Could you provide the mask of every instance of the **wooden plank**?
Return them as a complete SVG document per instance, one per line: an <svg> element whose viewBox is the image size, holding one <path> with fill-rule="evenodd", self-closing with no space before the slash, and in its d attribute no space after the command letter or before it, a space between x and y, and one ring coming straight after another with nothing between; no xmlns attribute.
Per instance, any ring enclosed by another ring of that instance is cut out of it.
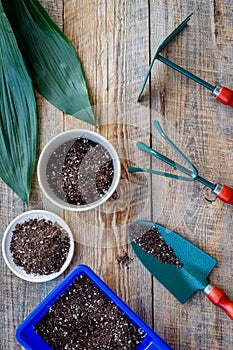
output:
<svg viewBox="0 0 233 350"><path fill-rule="evenodd" d="M214 182L227 183L232 186L232 110L220 104L211 97L209 91L191 81L157 61L152 72L151 83L152 109L161 113L165 118L166 131L174 136L174 141L187 154L189 158L197 167L201 175ZM232 70L230 64L232 53L231 41L232 35L232 4L228 1L217 1L212 4L205 2L200 3L195 1L183 2L178 5L173 1L161 1L159 7L151 1L151 55L155 52L157 46L190 12L194 13L187 27L163 50L162 55L180 65L214 85L220 82L232 88ZM218 265L211 274L210 279L211 283L225 289L229 296L233 297L230 268L232 264L232 249L230 233L232 222L232 209L218 200L211 204L204 199L202 185L195 183L189 185L169 180L164 180L163 194L170 203L164 207L159 220L165 225L176 227L176 231L215 257L218 261ZM196 293L185 305L180 305L156 280L154 283L155 327L174 349L232 349L232 322L222 311L211 304L201 292ZM157 179L153 179L153 188L154 192L157 185ZM158 214L154 210L154 217Z"/></svg>
<svg viewBox="0 0 233 350"><path fill-rule="evenodd" d="M78 253L82 262L88 264L107 284L143 318L150 324L152 318L150 277L135 258L128 269L118 265L117 258L126 251L133 257L133 252L128 248L127 227L128 223L138 218L139 213L150 212L150 189L148 180L144 176L138 175L130 176L127 172L127 168L130 163L143 163L142 155L135 150L135 140L140 139L146 142L150 139L150 111L146 108L142 108L135 103L143 77L141 66L144 61L148 62L148 52L144 49L149 46L148 27L148 6L147 1L140 1L136 3L105 1L83 1L65 1L65 16L64 29L66 34L70 37L80 56L87 79L95 114L100 128L96 131L107 137L116 148L121 159L122 173L120 184L117 190L117 199L111 199L102 207L78 214L67 212L66 219L74 231L78 245ZM89 129L94 129L67 116L65 124L66 129L83 127ZM137 275L137 280L133 277Z"/></svg>
<svg viewBox="0 0 233 350"><path fill-rule="evenodd" d="M142 174L130 174L126 171L129 165L144 166L169 171L169 167L164 166L136 148L136 141L144 141L171 158L176 156L161 139L152 124L155 119L159 120L165 131L199 169L200 174L211 181L233 185L232 180L232 110L216 102L208 91L159 62L155 63L150 81L147 85L140 105L136 102L149 62L160 42L190 13L195 12L187 27L163 50L163 55L214 85L218 83L232 88L232 43L233 5L230 0L216 1L212 3L191 0L187 2L167 1L162 0L159 5L155 2L142 0L136 1L88 0L40 1L76 47L84 68L94 112L99 125L97 129L60 112L37 93L39 111L40 129L39 153L51 137L64 130L79 128L94 130L107 137L117 150L121 158L122 174L116 196L100 207L85 213L64 212L54 206L41 194L35 174L29 208L25 208L20 200L0 181L0 226L3 233L8 223L16 216L26 210L44 208L63 216L74 232L76 244L73 262L66 273L79 263L86 263L144 320L175 349L202 349L231 350L233 342L232 323L222 311L213 306L201 292L196 293L185 305L181 305L148 273L136 258L128 243L127 231L129 223L138 219L154 220L173 229L218 259L218 264L210 276L211 283L225 289L228 295L233 297L232 281L232 208L220 202L209 203L204 199L203 186L197 183L185 183ZM0 294L1 330L1 349L21 349L15 339L15 328L64 276L54 281L38 285L22 281L13 275L6 266L1 257L1 290ZM133 260L128 267L120 265L116 260L126 251Z"/></svg>

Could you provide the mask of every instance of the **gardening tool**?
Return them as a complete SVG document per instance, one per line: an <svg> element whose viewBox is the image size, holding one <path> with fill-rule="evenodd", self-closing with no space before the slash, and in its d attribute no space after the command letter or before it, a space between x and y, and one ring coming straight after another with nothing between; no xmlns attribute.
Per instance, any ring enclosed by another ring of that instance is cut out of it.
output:
<svg viewBox="0 0 233 350"><path fill-rule="evenodd" d="M174 63L169 60L161 55L159 54L177 34L186 26L192 15L191 13L180 25L171 32L168 36L159 46L156 52L150 65L147 73L141 90L138 99L139 102L144 89L151 72L153 66L156 59L164 63L170 67L185 75L187 77L193 80L211 91L213 96L215 96L217 100L226 105L233 107L233 91L230 89L219 85L215 86L212 85L188 71Z"/></svg>
<svg viewBox="0 0 233 350"><path fill-rule="evenodd" d="M174 150L184 161L191 169L191 171L178 163L163 155L148 146L142 142L137 142L137 147L141 150L146 152L150 154L173 167L178 170L187 175L188 176L180 176L178 175L145 168L135 167L129 167L128 170L130 172L145 172L158 175L182 180L187 181L193 181L195 180L201 183L210 188L215 195L222 201L229 204L233 205L233 188L223 185L219 184L215 184L202 177L198 175L198 171L196 168L188 159L175 145L168 137L163 131L158 121L154 121L154 125L157 130L161 136Z"/></svg>
<svg viewBox="0 0 233 350"><path fill-rule="evenodd" d="M156 223L145 221L136 221L129 226L129 239L136 255L142 263L150 272L168 291L172 293L175 298L182 304L186 302L197 290L203 291L210 301L224 310L224 311L233 321L233 302L226 296L225 292L215 286L212 286L206 279L216 264L216 260L193 244L176 233ZM144 251L134 240L140 237L153 227L157 228L159 233L163 239L164 239L168 246L172 248L176 256L183 266L179 267L173 264L167 264L160 261L150 253Z"/></svg>

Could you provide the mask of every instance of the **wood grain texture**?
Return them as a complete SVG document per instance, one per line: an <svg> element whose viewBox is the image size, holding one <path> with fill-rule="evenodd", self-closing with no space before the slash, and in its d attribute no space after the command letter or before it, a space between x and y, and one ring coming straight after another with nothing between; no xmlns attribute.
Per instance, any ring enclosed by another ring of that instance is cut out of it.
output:
<svg viewBox="0 0 233 350"><path fill-rule="evenodd" d="M159 62L155 63L141 103L136 102L148 65L160 42L190 13L194 13L188 25L163 51L163 55L214 85L219 83L232 89L233 25L233 5L231 0L202 1L198 0L163 0L159 2L140 0L95 0L46 0L40 1L74 45L83 65L94 113L99 125L97 129L60 112L38 94L38 101L40 128L39 153L50 139L61 131L76 128L83 128L96 131L107 137L115 147L121 159L122 173L116 196L100 207L84 213L76 213L59 210L42 195L35 174L29 208L25 208L20 200L0 181L0 224L1 236L12 219L25 210L42 208L50 210L64 217L74 234L76 246L74 258L67 272L57 280L38 285L22 281L13 275L0 257L1 275L0 304L1 326L0 349L15 350L21 348L15 340L15 329L34 308L64 277L73 267L80 263L87 264L145 321L174 349L231 350L233 342L233 324L224 313L209 302L202 292L198 292L183 306L150 275L137 259L129 245L127 233L129 223L138 219L154 220L174 230L197 245L218 260L218 264L210 276L210 282L222 288L233 298L232 268L233 264L232 208L217 200L211 204L204 197L203 186L197 183L186 183L143 174L128 174L127 167L132 165L171 170L136 148L135 141L143 141L170 157L177 157L161 139L152 124L155 119L159 120L165 131L198 168L200 175L215 183L222 183L232 187L233 143L232 109L218 103L207 90ZM126 251L133 260L128 267L118 265L117 259Z"/></svg>
<svg viewBox="0 0 233 350"><path fill-rule="evenodd" d="M123 254L124 250L128 251L127 223L136 219L145 208L150 213L149 185L147 179L143 183L144 175L131 176L127 171L130 162L137 163L143 162L142 155L135 150L134 140L142 138L148 143L150 136L150 112L148 108L142 108L135 103L136 98L143 76L139 80L137 70L143 62L148 61L148 52L140 47L144 40L145 47L149 45L148 36L145 40L145 32L149 32L148 21L148 10L146 1L138 1L136 8L134 3L123 1L118 2L106 1L89 2L83 1L68 1L65 7L65 32L72 40L78 51L84 66L97 120L100 127L99 132L110 140L115 147L121 159L122 174L116 200L112 200L102 207L81 214L66 213L67 222L74 228L76 239L79 244L79 254L83 256L83 262L92 267L120 297L136 310L140 309L144 319L150 323L152 318L151 283L147 283L149 274L143 273L143 267L136 261L131 268L131 274L125 269L118 266L117 257ZM86 127L82 123L67 116L65 124L66 129L82 127ZM142 276L137 280L133 279L135 274ZM137 299L138 293L144 299ZM81 220L82 226L78 225ZM75 229L79 226L79 230Z"/></svg>

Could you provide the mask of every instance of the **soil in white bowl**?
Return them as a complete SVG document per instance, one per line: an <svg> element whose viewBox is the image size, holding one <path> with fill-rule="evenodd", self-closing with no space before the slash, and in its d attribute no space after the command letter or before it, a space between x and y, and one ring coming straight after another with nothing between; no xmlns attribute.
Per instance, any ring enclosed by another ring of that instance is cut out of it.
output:
<svg viewBox="0 0 233 350"><path fill-rule="evenodd" d="M48 162L46 170L47 179L50 186L53 190L57 197L73 205L84 205L92 203L98 200L106 194L111 186L114 175L114 169L113 162L109 153L105 147L100 144L85 138L81 137L64 143L53 152Z"/></svg>
<svg viewBox="0 0 233 350"><path fill-rule="evenodd" d="M66 231L59 225L48 220L35 218L27 220L22 223L16 224L14 231L13 229L10 245L10 250L14 262L17 266L22 267L27 274L42 275L49 275L60 271L67 258L70 248L70 239Z"/></svg>

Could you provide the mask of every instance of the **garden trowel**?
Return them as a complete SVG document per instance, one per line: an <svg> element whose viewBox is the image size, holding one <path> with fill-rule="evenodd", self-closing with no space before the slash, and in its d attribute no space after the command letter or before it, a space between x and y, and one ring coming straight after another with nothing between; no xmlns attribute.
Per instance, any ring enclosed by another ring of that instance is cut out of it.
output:
<svg viewBox="0 0 233 350"><path fill-rule="evenodd" d="M216 260L193 244L176 233L156 223L144 221L136 221L129 226L129 238L133 249L139 259L155 278L177 298L179 302L184 303L198 290L203 291L210 301L224 310L227 315L233 320L233 303L222 290L215 286L212 286L206 279L216 264ZM173 263L165 263L146 250L140 242L140 239L149 231L152 235L149 241L153 240L153 235L159 235L176 258Z"/></svg>

